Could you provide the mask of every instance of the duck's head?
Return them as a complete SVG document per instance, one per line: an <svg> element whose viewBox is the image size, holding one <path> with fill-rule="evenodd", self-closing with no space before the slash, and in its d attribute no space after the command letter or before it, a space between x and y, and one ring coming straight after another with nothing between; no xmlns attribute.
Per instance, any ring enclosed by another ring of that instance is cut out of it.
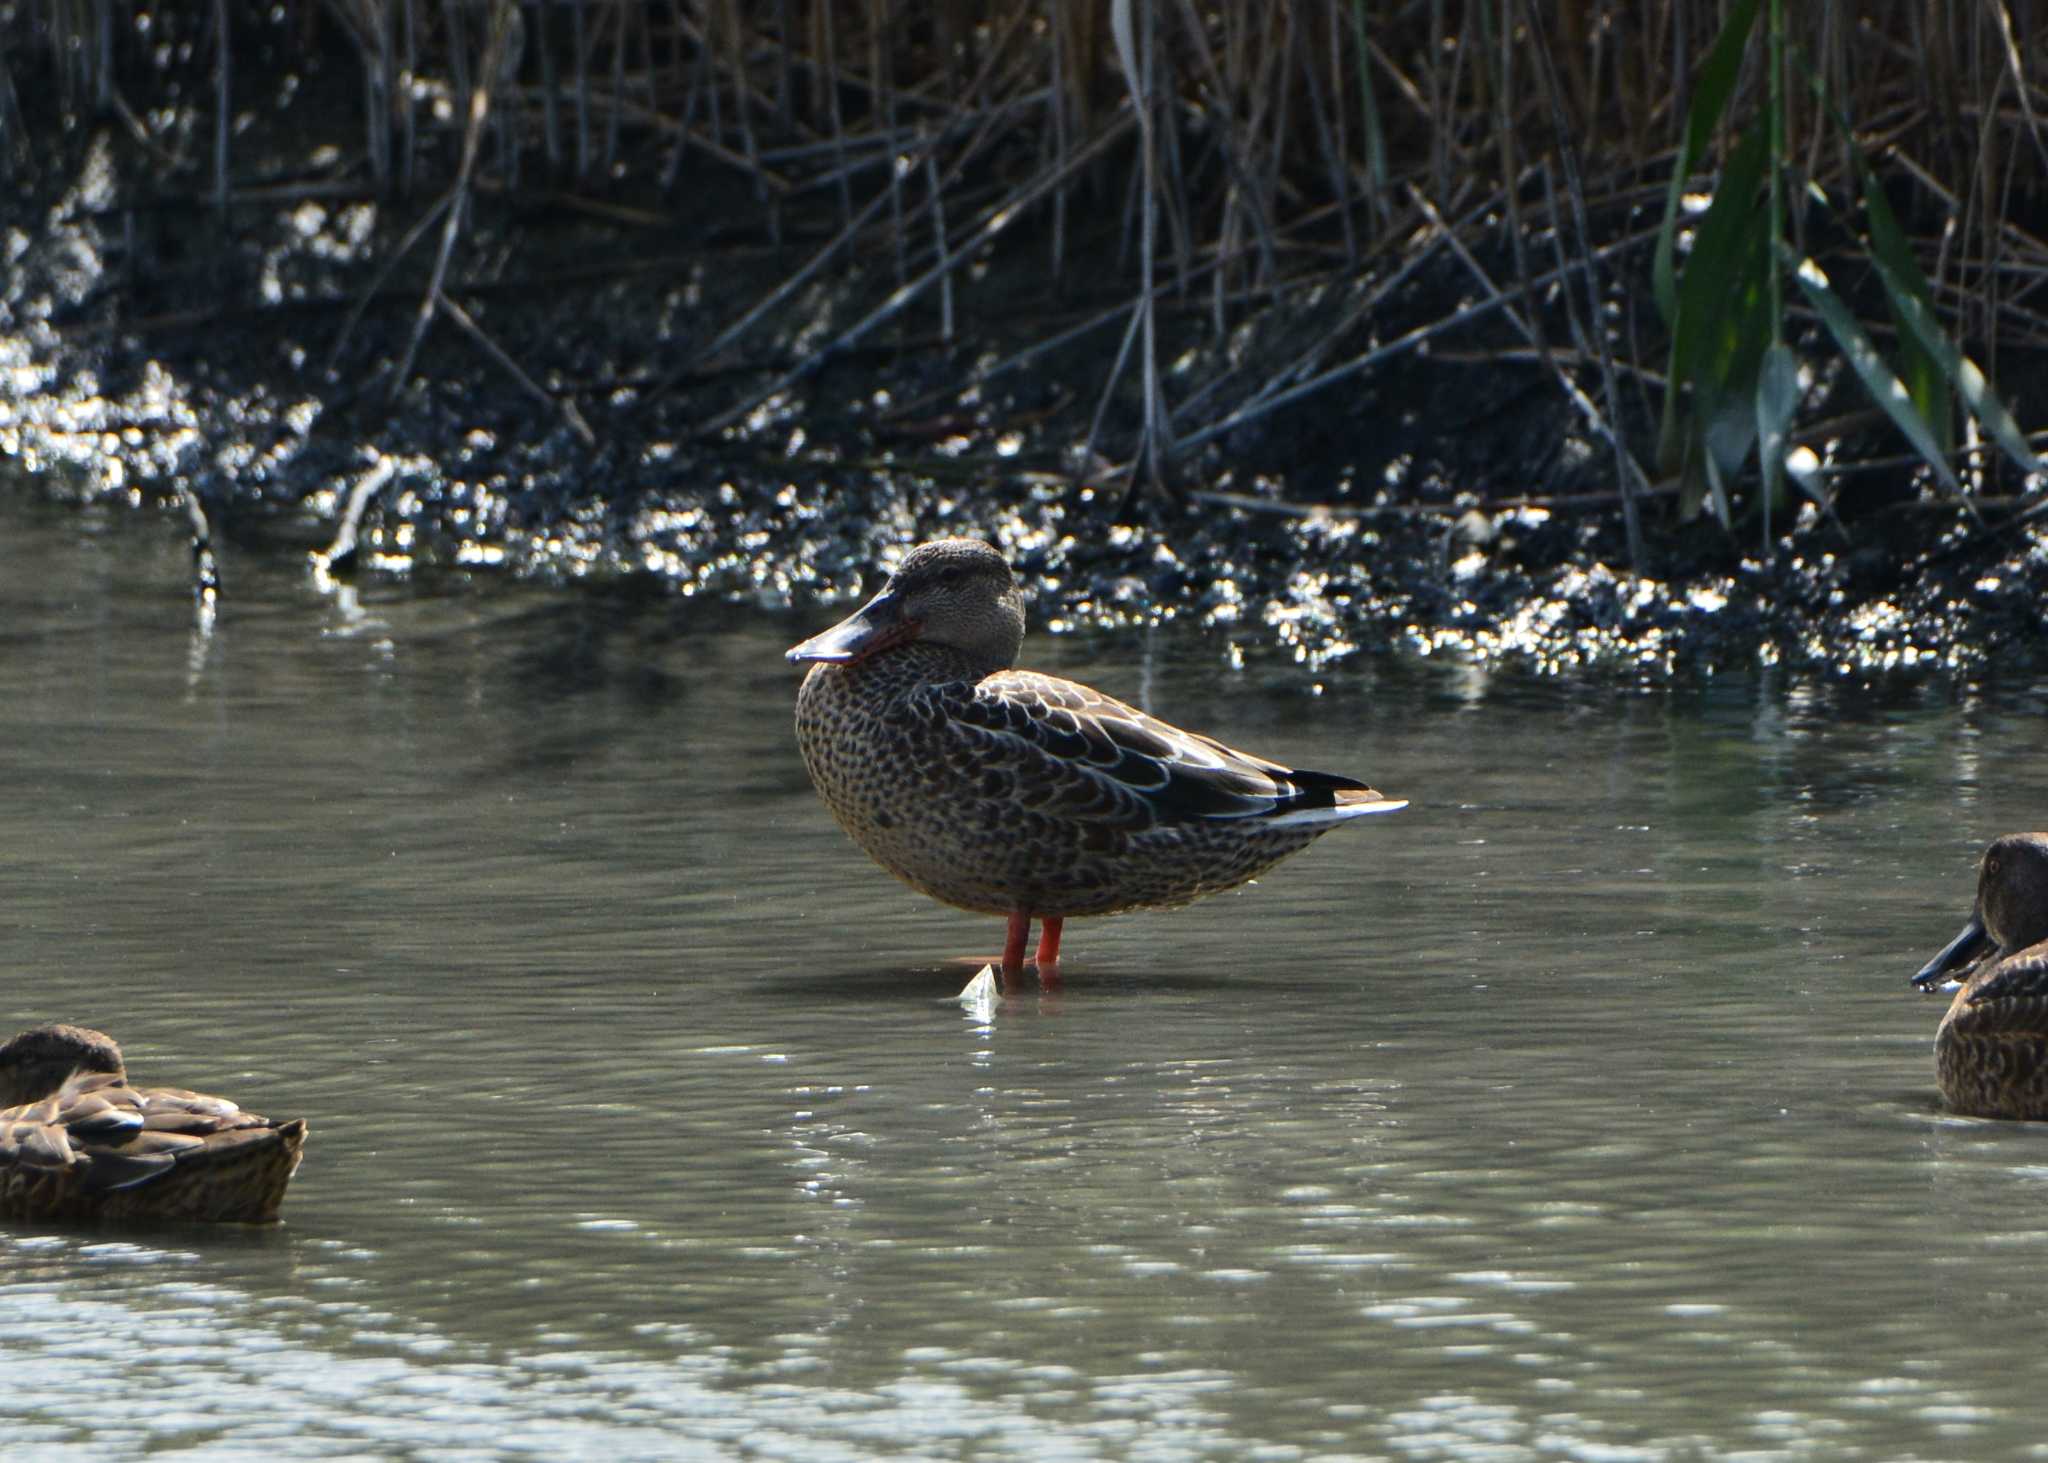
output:
<svg viewBox="0 0 2048 1463"><path fill-rule="evenodd" d="M991 671L1014 664L1024 633L1024 603L1009 564L994 547L976 539L943 539L919 545L906 555L878 594L837 625L787 651L791 663L820 662L851 665L892 647L915 640L955 648Z"/></svg>
<svg viewBox="0 0 2048 1463"><path fill-rule="evenodd" d="M54 1024L24 1030L0 1046L0 1109L38 1101L56 1091L77 1071L121 1074L125 1071L119 1046L102 1032L73 1025Z"/></svg>
<svg viewBox="0 0 2048 1463"><path fill-rule="evenodd" d="M1982 856L1974 911L1962 931L1912 978L1912 983L1923 990L1936 988L1980 956L2008 954L2048 938L2048 833L2008 834L1994 841Z"/></svg>

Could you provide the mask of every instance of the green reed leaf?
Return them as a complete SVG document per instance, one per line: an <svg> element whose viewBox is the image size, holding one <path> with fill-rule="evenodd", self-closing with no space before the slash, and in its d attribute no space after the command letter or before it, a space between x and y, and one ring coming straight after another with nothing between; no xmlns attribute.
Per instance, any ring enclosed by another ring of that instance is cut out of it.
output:
<svg viewBox="0 0 2048 1463"><path fill-rule="evenodd" d="M1950 492L1960 492L1960 484L1924 414L1917 407L1908 391L1878 352L1867 333L1837 295L1824 272L1810 257L1792 267L1793 276L1877 404L1893 421Z"/></svg>
<svg viewBox="0 0 2048 1463"><path fill-rule="evenodd" d="M1757 0L1739 0L1731 9L1712 50L1698 74L1679 153L1674 162L1664 213L1653 256L1653 290L1657 306L1667 323L1675 323L1679 302L1676 280L1675 247L1679 209L1693 164L1704 152L1734 90L1757 9Z"/></svg>
<svg viewBox="0 0 2048 1463"><path fill-rule="evenodd" d="M1892 307L1904 328L1937 364L1967 408L2022 471L2031 474L2043 471L2041 459L2034 453L2025 436L1989 384L1979 367L1954 344L1935 318L1930 305L1913 294L1910 284L1896 276L1884 259L1873 254L1871 262L1887 292Z"/></svg>

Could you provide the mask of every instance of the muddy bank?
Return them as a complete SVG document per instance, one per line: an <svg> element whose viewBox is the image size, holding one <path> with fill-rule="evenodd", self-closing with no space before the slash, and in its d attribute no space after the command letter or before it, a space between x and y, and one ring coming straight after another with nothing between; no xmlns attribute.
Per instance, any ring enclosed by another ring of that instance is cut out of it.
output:
<svg viewBox="0 0 2048 1463"><path fill-rule="evenodd" d="M703 350L830 231L830 218L788 211L778 240L727 224L744 184L709 169L687 188L690 205L649 217L540 192L474 197L456 265L466 324L436 317L411 353L432 247L397 248L432 204L316 187L305 158L278 160L275 197L251 188L223 212L159 196L147 148L105 126L73 134L0 211L8 264L0 311L0 454L29 491L164 509L189 485L216 526L231 612L235 555L324 550L353 504L361 509L355 574L503 573L554 578L651 575L681 593L770 606L857 593L875 564L917 539L968 532L1000 542L1036 589L1035 625L1056 632L1179 620L1219 629L1229 657L1291 657L1311 667L1362 654L1457 655L1560 672L1597 668L1653 677L1770 662L1858 676L2035 663L2048 599L2048 528L2025 520L1990 529L1900 468L1852 514L1788 508L1777 525L1676 524L1662 499L1645 501L1650 546L1640 573L1629 570L1610 452L1589 437L1542 370L1501 352L1512 339L1485 319L1188 452L1168 484L1134 489L1086 452L1125 319L1115 313L1023 364L976 381L1063 322L1103 317L1116 296L1045 285L1031 231L1001 240L945 301L920 297L894 323L757 403L762 387L899 287L894 258L857 255L791 295L745 349ZM1377 285L1404 261L1398 251L1351 283L1283 294L1222 336L1196 294L1170 301L1163 322L1170 397L1182 401L1288 354L1309 327L1357 308L1361 335L1385 338L1454 310L1466 277L1447 259L1415 268L1391 295ZM1134 376L1110 394L1097 441L1129 441L1140 407ZM1114 217L1068 242L1114 258Z"/></svg>

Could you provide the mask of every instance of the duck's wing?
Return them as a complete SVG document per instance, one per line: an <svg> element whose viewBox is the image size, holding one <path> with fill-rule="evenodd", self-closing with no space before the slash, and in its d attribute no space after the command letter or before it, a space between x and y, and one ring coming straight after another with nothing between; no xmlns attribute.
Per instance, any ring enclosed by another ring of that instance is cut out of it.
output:
<svg viewBox="0 0 2048 1463"><path fill-rule="evenodd" d="M2041 942L2000 959L1979 978L1969 981L1957 996L1950 1024L1955 1030L1969 1034L2019 1033L2048 1034L2048 942Z"/></svg>
<svg viewBox="0 0 2048 1463"><path fill-rule="evenodd" d="M137 1094L118 1076L97 1074L72 1078L56 1093L36 1103L0 1111L0 1168L30 1170L77 1185L86 1192L125 1188L146 1182L167 1170L176 1158L142 1142L144 1122Z"/></svg>
<svg viewBox="0 0 2048 1463"><path fill-rule="evenodd" d="M60 1172L77 1166L81 1160L70 1143L67 1131L58 1120L59 1107L58 1096L54 1095L38 1102L0 1110L0 1169L19 1168L50 1172Z"/></svg>
<svg viewBox="0 0 2048 1463"><path fill-rule="evenodd" d="M72 1174L86 1193L132 1188L163 1176L181 1161L204 1161L272 1131L266 1120L223 1099L176 1089L136 1089L120 1075L91 1074L72 1077L58 1092L40 1102L0 1112L0 1165Z"/></svg>
<svg viewBox="0 0 2048 1463"><path fill-rule="evenodd" d="M1354 778L1289 768L1171 725L1089 687L1034 672L1004 671L974 683L941 683L924 687L911 698L913 712L938 732L949 763L976 771L1020 805L1096 820L1133 830L1168 823L1216 819L1317 822L1404 807Z"/></svg>
<svg viewBox="0 0 2048 1463"><path fill-rule="evenodd" d="M138 1091L145 1128L150 1131L173 1132L203 1137L255 1127L271 1126L264 1116L243 1110L230 1099L174 1088L149 1088Z"/></svg>

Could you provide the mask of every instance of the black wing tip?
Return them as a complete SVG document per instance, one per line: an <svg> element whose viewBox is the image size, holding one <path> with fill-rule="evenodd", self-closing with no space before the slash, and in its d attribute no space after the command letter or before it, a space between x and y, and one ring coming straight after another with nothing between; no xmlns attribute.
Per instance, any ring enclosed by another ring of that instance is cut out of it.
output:
<svg viewBox="0 0 2048 1463"><path fill-rule="evenodd" d="M1385 795L1363 780L1346 775L1303 769L1289 769L1278 781L1291 786L1293 794L1285 798L1285 805L1290 810L1321 806L1335 806L1341 801L1340 794L1349 793L1363 794L1372 799L1383 799Z"/></svg>

